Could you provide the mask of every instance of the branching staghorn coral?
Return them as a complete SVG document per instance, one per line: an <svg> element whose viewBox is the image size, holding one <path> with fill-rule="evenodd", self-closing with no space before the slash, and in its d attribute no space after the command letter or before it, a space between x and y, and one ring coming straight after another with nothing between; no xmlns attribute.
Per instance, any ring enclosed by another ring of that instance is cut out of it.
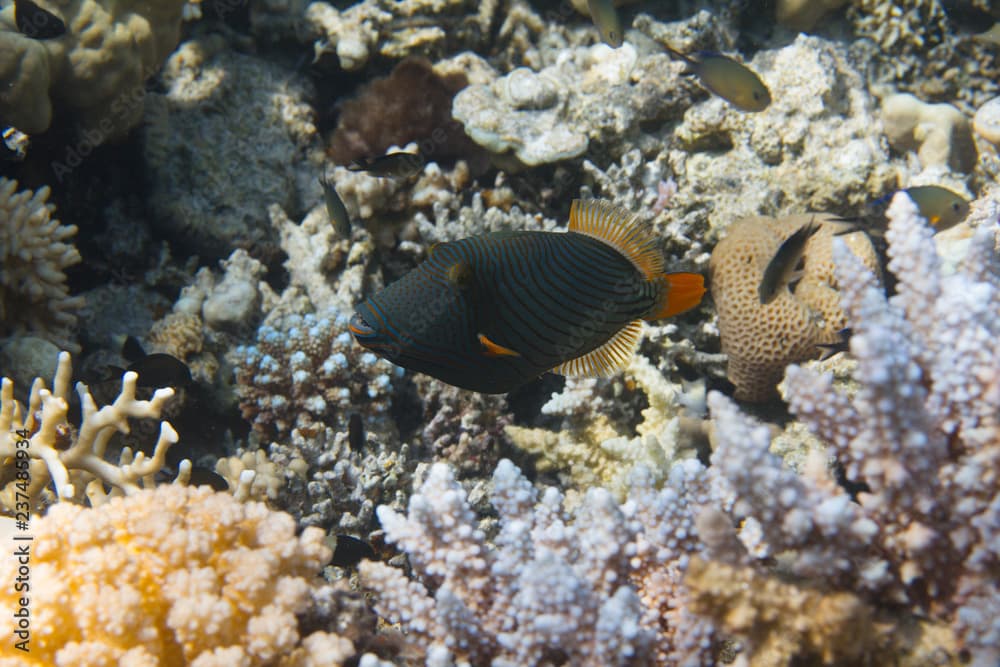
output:
<svg viewBox="0 0 1000 667"><path fill-rule="evenodd" d="M719 394L709 396L719 442L712 463L733 493L735 518L743 521L740 538L754 556L792 551L787 564L796 575L823 579L830 585L857 592L875 603L893 602L951 624L976 665L993 665L1000 657L997 572L1000 567L1000 351L1000 258L996 249L998 228L995 222L981 226L959 271L943 277L931 230L908 197L900 193L889 208L889 268L898 278L897 295L887 300L873 276L842 243L834 244L834 260L848 321L854 332L850 348L859 365L854 376L860 387L851 397L833 390L832 377L794 365L787 370L786 392L792 411L829 445L850 479L867 483L856 504L824 475L801 478L782 468L778 460L765 453L769 437Z"/></svg>
<svg viewBox="0 0 1000 667"><path fill-rule="evenodd" d="M83 305L82 297L70 297L65 281L64 269L80 262L80 255L71 240L78 230L74 225L63 225L51 217L55 207L48 203L49 187L43 187L37 191L17 190L17 181L0 178L0 297L0 335L28 332L53 338L54 342L73 349L77 348L70 332L77 322L75 311Z"/></svg>
<svg viewBox="0 0 1000 667"><path fill-rule="evenodd" d="M434 464L421 490L410 498L408 517L382 506L378 512L388 538L407 552L418 581L409 581L402 571L377 562L364 562L359 566L363 582L377 591L376 610L388 621L402 623L412 640L437 665L647 665L660 658L690 665L711 664L712 628L678 609L679 565L698 547L693 525L695 510L703 495L698 491L701 466L696 461L678 466L667 490L655 491L648 476L635 474L635 498L620 507L604 489L591 489L573 514L564 511L562 494L552 487L539 494L510 461L502 459L495 472L492 499L501 523L492 546L476 525L476 517L448 465Z"/></svg>
<svg viewBox="0 0 1000 667"><path fill-rule="evenodd" d="M161 422L159 437L151 458L124 447L119 466L104 459L107 443L116 432L129 433L128 418L158 418L165 404L175 393L171 388L157 389L150 400L136 400L135 395L138 376L134 371L123 374L121 392L112 404L98 409L86 385L78 382L76 388L82 405L82 420L77 433L68 421L68 394L72 371L70 355L63 351L59 357L52 390L45 389L42 379L35 379L26 410L13 398L13 382L4 377L0 391L0 460L4 461L0 479L5 485L0 495L0 505L11 511L16 506L15 499L29 502L35 511L43 501L43 496L51 481L57 499L82 502L84 492L93 504L100 504L107 499L103 484L113 486L112 495L132 494L152 484L152 476L163 467L168 448L177 441L177 434L168 422Z"/></svg>

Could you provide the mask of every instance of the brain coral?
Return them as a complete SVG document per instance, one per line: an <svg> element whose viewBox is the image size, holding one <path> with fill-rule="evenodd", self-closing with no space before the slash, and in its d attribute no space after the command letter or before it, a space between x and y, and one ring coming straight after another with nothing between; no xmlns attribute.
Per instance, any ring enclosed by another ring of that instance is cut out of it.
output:
<svg viewBox="0 0 1000 667"><path fill-rule="evenodd" d="M712 296L717 308L722 349L728 356L728 377L736 388L736 399L752 401L763 401L771 398L787 364L815 358L820 351L816 344L837 342L837 331L846 326L833 269L831 241L844 224L831 222L835 217L828 214L815 214L822 222L820 229L806 244L802 277L793 291L784 289L768 304L760 304L758 287L767 265L783 241L812 218L814 214L800 214L783 218L755 217L738 220L729 227L727 235L714 249L710 263ZM866 235L858 232L840 236L865 265L878 275L879 265L874 249Z"/></svg>
<svg viewBox="0 0 1000 667"><path fill-rule="evenodd" d="M332 557L319 529L307 528L297 537L293 518L256 502L240 503L229 494L176 485L167 485L113 500L97 509L60 503L32 524L31 563L31 652L18 651L9 638L0 645L0 666L84 667L115 664L147 667L190 664L244 666L326 664L337 665L354 653L349 641L341 639L321 663L303 662L301 653L314 644L332 646L313 635L301 644L296 615L310 608L310 578ZM0 566L0 575L12 583L17 575L17 560L7 557ZM5 586L0 597L5 609L16 610L18 600L12 586ZM10 638L16 618L6 613L3 631Z"/></svg>
<svg viewBox="0 0 1000 667"><path fill-rule="evenodd" d="M76 226L64 226L50 216L55 207L47 203L49 188L17 191L17 181L0 178L0 297L0 336L31 331L70 349L75 349L70 332L77 322L75 311L84 304L81 297L69 297L63 270L81 260L80 255L70 241L77 231Z"/></svg>
<svg viewBox="0 0 1000 667"><path fill-rule="evenodd" d="M144 81L156 71L178 41L184 0L162 0L155 2L140 0L51 0L41 3L65 20L67 31L61 38L41 41L27 38L15 29L12 3L7 3L0 16L0 117L29 134L44 133L51 121L55 104L63 104L90 134L85 137L92 147L111 137L123 137L142 117ZM75 166L67 155L70 169Z"/></svg>

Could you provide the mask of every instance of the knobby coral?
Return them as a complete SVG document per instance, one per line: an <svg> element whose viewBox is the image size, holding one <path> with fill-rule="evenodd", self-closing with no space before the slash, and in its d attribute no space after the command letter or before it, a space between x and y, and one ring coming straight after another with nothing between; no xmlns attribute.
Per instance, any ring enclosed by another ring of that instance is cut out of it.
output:
<svg viewBox="0 0 1000 667"><path fill-rule="evenodd" d="M176 485L167 485L113 500L97 509L61 503L32 525L30 652L21 652L8 640L0 648L0 665L74 667L125 664L147 667L188 664L199 667L340 665L355 654L351 640L320 631L301 640L296 615L310 609L318 589L310 579L332 556L320 529L308 528L297 537L294 519L256 502L241 503L229 494ZM0 573L13 582L18 566L15 559L4 559ZM14 588L5 587L0 596L6 609L16 609ZM3 630L9 638L18 620L6 613Z"/></svg>
<svg viewBox="0 0 1000 667"><path fill-rule="evenodd" d="M70 296L63 270L81 261L80 255L71 240L78 230L74 225L62 225L51 216L55 206L48 203L49 187L43 187L37 191L17 190L17 181L0 178L0 304L0 335L29 332L53 338L55 342L73 349L71 331L77 320L75 311L83 305L83 298Z"/></svg>

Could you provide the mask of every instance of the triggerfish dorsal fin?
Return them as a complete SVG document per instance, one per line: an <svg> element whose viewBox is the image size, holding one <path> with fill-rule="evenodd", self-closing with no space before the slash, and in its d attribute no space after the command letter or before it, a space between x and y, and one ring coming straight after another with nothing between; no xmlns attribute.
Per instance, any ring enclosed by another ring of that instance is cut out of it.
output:
<svg viewBox="0 0 1000 667"><path fill-rule="evenodd" d="M642 335L643 325L641 320L634 320L626 325L601 346L580 357L566 361L552 369L553 373L570 376L596 376L607 377L614 374L626 366L639 344Z"/></svg>
<svg viewBox="0 0 1000 667"><path fill-rule="evenodd" d="M697 306L706 290L704 284L704 278L701 274L684 272L663 273L661 277L664 283L660 301L645 319L650 320L656 320L672 316L686 311Z"/></svg>
<svg viewBox="0 0 1000 667"><path fill-rule="evenodd" d="M664 258L652 229L640 221L631 213L606 201L593 199L585 200L576 199L572 201L568 230L597 239L616 249L625 257L650 281L656 278L664 271Z"/></svg>

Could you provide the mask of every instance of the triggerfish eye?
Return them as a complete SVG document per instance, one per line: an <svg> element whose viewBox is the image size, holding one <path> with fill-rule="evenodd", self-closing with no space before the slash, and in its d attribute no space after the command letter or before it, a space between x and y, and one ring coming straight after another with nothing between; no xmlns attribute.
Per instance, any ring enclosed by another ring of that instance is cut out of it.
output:
<svg viewBox="0 0 1000 667"><path fill-rule="evenodd" d="M664 258L653 231L628 212L601 200L573 201L568 232L498 232L436 245L425 262L358 306L349 328L358 343L410 370L425 373L458 387L486 393L505 393L547 371L577 375L611 375L626 365L641 339L642 319L654 320L680 313L698 305L705 290L700 273L664 273Z"/></svg>

